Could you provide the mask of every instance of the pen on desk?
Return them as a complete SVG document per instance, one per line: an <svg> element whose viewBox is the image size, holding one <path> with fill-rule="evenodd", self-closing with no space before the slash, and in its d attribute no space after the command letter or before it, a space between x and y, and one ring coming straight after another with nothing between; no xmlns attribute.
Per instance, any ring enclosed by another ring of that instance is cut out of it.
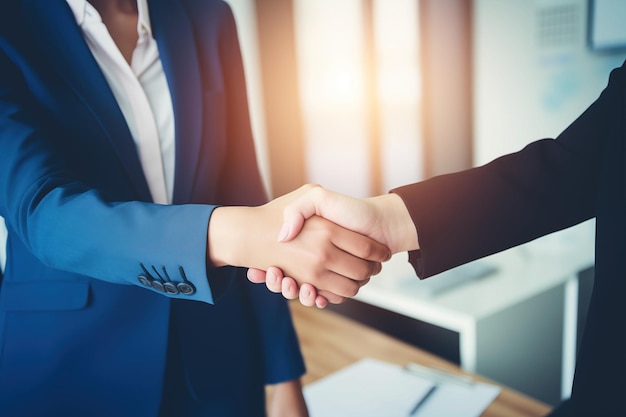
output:
<svg viewBox="0 0 626 417"><path fill-rule="evenodd" d="M423 395L410 411L409 416L413 416L418 410L426 401L435 391L437 389L437 385L436 384L431 386L424 396Z"/></svg>
<svg viewBox="0 0 626 417"><path fill-rule="evenodd" d="M461 374L457 374L442 370L423 366L413 363L408 363L403 367L405 371L409 372L430 380L440 383L451 383L468 387L474 386L474 381L472 377Z"/></svg>

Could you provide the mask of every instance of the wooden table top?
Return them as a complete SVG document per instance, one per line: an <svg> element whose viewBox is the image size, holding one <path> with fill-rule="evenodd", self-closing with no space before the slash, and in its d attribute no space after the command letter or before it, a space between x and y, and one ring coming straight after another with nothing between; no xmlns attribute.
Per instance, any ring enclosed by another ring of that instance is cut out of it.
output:
<svg viewBox="0 0 626 417"><path fill-rule="evenodd" d="M302 379L304 386L343 368L364 358L372 358L401 365L411 362L443 370L465 374L458 366L443 359L334 312L305 307L293 300L290 305L294 321L307 367L307 372ZM502 392L480 417L543 417L551 410L550 406L521 393L501 385ZM472 374L476 380L496 384L492 381Z"/></svg>

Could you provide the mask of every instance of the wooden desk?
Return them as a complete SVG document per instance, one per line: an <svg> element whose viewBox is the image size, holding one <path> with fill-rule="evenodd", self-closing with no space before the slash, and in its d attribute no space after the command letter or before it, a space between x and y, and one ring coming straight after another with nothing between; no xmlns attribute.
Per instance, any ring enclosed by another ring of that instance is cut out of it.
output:
<svg viewBox="0 0 626 417"><path fill-rule="evenodd" d="M298 333L308 372L303 378L304 386L364 358L369 357L401 365L411 362L453 372L463 373L459 367L431 354L333 312L304 307L294 300L290 304L296 329ZM481 417L536 417L545 416L550 410L549 406L503 386L502 391ZM489 380L475 376L477 380L493 383Z"/></svg>
<svg viewBox="0 0 626 417"><path fill-rule="evenodd" d="M580 273L594 265L594 219L579 225L487 257L425 280L418 279L404 252L397 254L389 261L384 263L382 271L360 290L355 300L425 323L435 330L440 329L458 336L459 365L465 371L481 375L552 405L570 393L574 373L579 319L584 320L587 307L586 281L581 281ZM454 275L473 265L491 265L497 270L481 279L476 279L438 291L428 289L454 280Z"/></svg>

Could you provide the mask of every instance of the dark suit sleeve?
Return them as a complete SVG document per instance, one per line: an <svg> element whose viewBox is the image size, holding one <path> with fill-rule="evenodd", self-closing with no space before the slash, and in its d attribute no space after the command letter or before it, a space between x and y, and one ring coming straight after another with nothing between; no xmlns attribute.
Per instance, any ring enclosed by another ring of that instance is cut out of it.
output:
<svg viewBox="0 0 626 417"><path fill-rule="evenodd" d="M555 140L546 139L533 142L518 152L501 157L484 166L457 173L440 176L392 190L403 199L410 212L417 229L421 249L410 253L409 258L420 277L427 277L468 262L532 240L541 236L572 226L595 216L595 204L599 178L602 170L607 138L625 118L623 114L626 68L622 67L612 72L608 86L596 101Z"/></svg>

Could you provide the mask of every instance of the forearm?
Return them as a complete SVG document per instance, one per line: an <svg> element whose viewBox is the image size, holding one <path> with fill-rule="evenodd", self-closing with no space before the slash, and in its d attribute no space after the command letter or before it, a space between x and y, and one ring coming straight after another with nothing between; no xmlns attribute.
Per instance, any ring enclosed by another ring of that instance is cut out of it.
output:
<svg viewBox="0 0 626 417"><path fill-rule="evenodd" d="M275 236L271 236L271 226L262 230L255 227L254 216L254 209L249 207L218 207L212 213L208 228L207 259L215 266L219 267L224 265L247 267L257 267L259 262L255 257L254 251L250 241L252 237L260 241L271 244L272 240L276 241Z"/></svg>
<svg viewBox="0 0 626 417"><path fill-rule="evenodd" d="M268 391L267 412L268 417L308 417L309 415L302 391L301 383L299 379L289 381L272 386Z"/></svg>
<svg viewBox="0 0 626 417"><path fill-rule="evenodd" d="M137 277L144 272L142 264L155 280L167 273L170 280L176 283L187 281L196 288L193 294L174 294L157 292L165 296L212 303L215 295L209 285L205 255L206 233L201 232L208 222L212 206L198 205L164 206L142 202L108 203L100 199L95 191L74 194L60 188L47 194L37 208L24 217L26 221L24 228L32 253L48 266L117 284L134 285L154 291L155 287L147 287ZM14 221L16 213L11 213L7 221Z"/></svg>

